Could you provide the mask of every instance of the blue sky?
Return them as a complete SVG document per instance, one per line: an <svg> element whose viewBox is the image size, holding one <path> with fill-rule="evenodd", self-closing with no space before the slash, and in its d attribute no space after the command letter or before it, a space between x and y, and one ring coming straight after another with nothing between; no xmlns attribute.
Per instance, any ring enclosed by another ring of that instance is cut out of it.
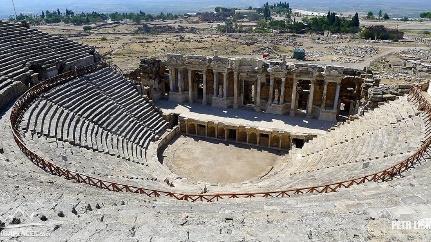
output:
<svg viewBox="0 0 431 242"><path fill-rule="evenodd" d="M112 12L117 11L121 12L128 11L137 11L142 10L149 13L168 12L179 12L181 13L202 10L210 10L217 6L240 7L254 6L252 7L262 6L267 0L211 0L207 1L197 0L14 0L18 13L39 13L43 10L60 8L62 10L68 8L77 11L89 11ZM414 16L423 11L431 11L431 0L288 0L294 8L325 11L331 10L340 11L354 11L365 12L369 10L376 10L381 9L394 15L402 15ZM12 0L0 0L0 16L4 17L13 14ZM279 0L274 1L269 0L271 2L278 2Z"/></svg>

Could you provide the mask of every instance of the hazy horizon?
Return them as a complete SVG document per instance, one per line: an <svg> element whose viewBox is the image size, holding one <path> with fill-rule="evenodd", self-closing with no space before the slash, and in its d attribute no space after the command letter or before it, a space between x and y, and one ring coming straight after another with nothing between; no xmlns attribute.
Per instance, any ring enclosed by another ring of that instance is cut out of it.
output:
<svg viewBox="0 0 431 242"><path fill-rule="evenodd" d="M169 12L180 13L211 10L218 6L233 7L240 7L244 8L249 6L256 7L262 6L268 0L213 0L209 1L189 0L102 0L85 1L79 0L35 0L31 1L21 0L14 0L17 13L38 14L44 10L54 10L58 8L63 11L67 8L77 12L89 12L93 11L104 12L136 12L140 10L149 13ZM431 11L431 1L415 0L349 0L310 0L306 1L302 0L292 0L286 2L290 2L292 8L313 11L359 12L376 11L380 9L395 17L400 17L404 16L413 17L418 17L420 12ZM5 18L13 15L13 9L12 0L0 0L0 5L4 7L0 9L0 17ZM267 2L278 2L281 0L270 0Z"/></svg>

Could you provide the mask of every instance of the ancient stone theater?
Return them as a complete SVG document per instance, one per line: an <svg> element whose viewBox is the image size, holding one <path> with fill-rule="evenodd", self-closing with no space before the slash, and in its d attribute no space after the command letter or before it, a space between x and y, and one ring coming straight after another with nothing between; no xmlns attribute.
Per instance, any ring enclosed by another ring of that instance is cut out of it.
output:
<svg viewBox="0 0 431 242"><path fill-rule="evenodd" d="M426 157L431 141L429 129L431 106L427 82L410 85L397 85L390 93L384 91L371 71L328 65L318 65L301 62L289 62L286 58L274 59L253 57L219 56L216 51L212 56L170 54L159 58L143 58L140 67L131 73L124 73L114 65L106 63L94 48L36 30L25 25L0 22L0 88L1 128L0 157L3 183L1 191L5 206L22 207L23 201L31 201L42 221L64 221L63 225L49 227L52 233L63 239L78 228L98 233L93 222L102 223L114 233L121 230L134 235L130 222L162 226L170 238L182 236L204 241L214 234L249 238L244 234L232 234L232 228L239 229L252 223L263 231L256 237L286 240L286 236L270 234L274 226L292 227L276 221L284 217L309 225L317 226L315 216L342 214L361 227L371 226L375 218L389 220L392 215L376 213L383 205L391 213L402 211L412 215L429 204L429 167ZM354 238L353 229L345 225L347 233ZM322 220L318 227L331 227ZM304 229L309 239L316 235ZM263 216L265 223L255 222Z"/></svg>

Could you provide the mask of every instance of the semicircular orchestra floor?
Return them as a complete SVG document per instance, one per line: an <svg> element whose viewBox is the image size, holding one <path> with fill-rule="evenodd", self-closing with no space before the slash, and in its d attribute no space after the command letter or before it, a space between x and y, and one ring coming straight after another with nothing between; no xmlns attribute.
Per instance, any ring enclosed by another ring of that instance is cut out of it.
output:
<svg viewBox="0 0 431 242"><path fill-rule="evenodd" d="M270 172L280 157L277 151L271 151L258 149L243 145L224 143L218 141L207 139L199 139L185 136L181 136L174 140L163 152L162 162L166 165L175 173L180 176L185 177L194 181L201 181L220 184L237 183L264 176Z"/></svg>

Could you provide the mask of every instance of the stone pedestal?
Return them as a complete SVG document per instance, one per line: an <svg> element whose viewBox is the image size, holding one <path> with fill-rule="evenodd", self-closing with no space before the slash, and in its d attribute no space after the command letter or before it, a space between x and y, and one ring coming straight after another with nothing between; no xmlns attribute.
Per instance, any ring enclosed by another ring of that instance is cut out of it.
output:
<svg viewBox="0 0 431 242"><path fill-rule="evenodd" d="M188 100L188 92L181 92L183 93L176 92L172 92L172 90L169 94L169 100L174 102L181 103L182 103Z"/></svg>
<svg viewBox="0 0 431 242"><path fill-rule="evenodd" d="M228 108L233 107L233 101L234 103L233 97L229 97L225 99L225 98L216 97L212 97L212 104L210 104L214 107Z"/></svg>
<svg viewBox="0 0 431 242"><path fill-rule="evenodd" d="M267 113L278 114L282 115L288 113L290 109L290 104L285 103L283 104L272 104L267 107L266 112Z"/></svg>

